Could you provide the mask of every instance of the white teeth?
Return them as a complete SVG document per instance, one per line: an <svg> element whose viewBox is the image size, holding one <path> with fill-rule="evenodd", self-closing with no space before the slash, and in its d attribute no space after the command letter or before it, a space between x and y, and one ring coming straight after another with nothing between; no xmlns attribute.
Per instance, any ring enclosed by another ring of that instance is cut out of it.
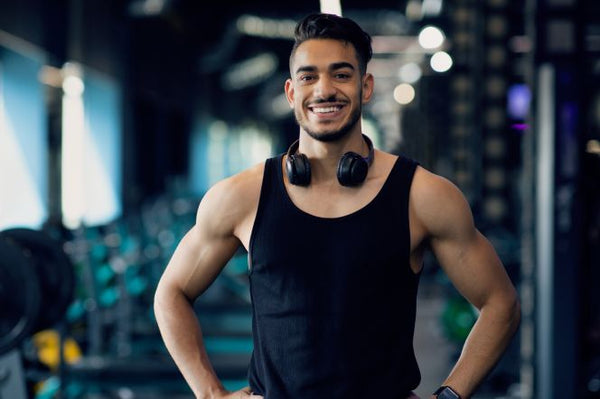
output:
<svg viewBox="0 0 600 399"><path fill-rule="evenodd" d="M316 108L318 107L313 108L313 112L318 113L327 113L334 112L340 109L342 107L338 106L333 106L329 107L322 107Z"/></svg>

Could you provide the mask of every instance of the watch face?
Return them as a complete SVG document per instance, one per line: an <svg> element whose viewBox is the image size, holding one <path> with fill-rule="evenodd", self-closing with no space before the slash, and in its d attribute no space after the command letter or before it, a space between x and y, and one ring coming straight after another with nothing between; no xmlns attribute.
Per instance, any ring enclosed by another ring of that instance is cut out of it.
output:
<svg viewBox="0 0 600 399"><path fill-rule="evenodd" d="M448 387L442 387L435 393L437 398L440 399L460 399L460 396L450 388Z"/></svg>

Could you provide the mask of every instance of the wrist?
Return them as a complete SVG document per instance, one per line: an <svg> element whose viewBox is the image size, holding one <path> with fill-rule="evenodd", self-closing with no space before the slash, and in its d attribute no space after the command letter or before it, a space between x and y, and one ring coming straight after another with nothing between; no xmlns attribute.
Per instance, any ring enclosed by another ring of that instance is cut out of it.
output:
<svg viewBox="0 0 600 399"><path fill-rule="evenodd" d="M448 386L442 386L436 390L433 394L434 397L440 399L462 399L460 395L450 387Z"/></svg>
<svg viewBox="0 0 600 399"><path fill-rule="evenodd" d="M216 399L221 398L225 396L229 393L224 387L220 386L221 387L214 387L207 390L197 395L196 394L196 399Z"/></svg>

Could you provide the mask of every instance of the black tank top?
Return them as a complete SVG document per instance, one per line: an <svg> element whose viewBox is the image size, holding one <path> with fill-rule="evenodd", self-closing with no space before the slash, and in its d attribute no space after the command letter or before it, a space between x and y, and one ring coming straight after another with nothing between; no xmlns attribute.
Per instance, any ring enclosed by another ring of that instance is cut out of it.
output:
<svg viewBox="0 0 600 399"><path fill-rule="evenodd" d="M249 382L252 390L268 399L405 398L420 383L420 374L413 350L416 298L419 275L412 272L409 261L410 239L408 216L409 191L416 166L414 161L399 157L381 190L368 205L346 216L331 218L316 217L301 210L293 204L284 186L281 155L266 161L258 209L250 242L250 287L253 310L254 349L249 369Z"/></svg>

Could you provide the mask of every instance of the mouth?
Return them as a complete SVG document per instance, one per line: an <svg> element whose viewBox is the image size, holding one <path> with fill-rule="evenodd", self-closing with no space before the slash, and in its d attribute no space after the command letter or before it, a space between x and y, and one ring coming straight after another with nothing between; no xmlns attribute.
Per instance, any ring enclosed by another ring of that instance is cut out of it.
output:
<svg viewBox="0 0 600 399"><path fill-rule="evenodd" d="M320 117L328 117L335 116L344 108L345 104L320 104L314 105L308 107L309 111L316 115Z"/></svg>

